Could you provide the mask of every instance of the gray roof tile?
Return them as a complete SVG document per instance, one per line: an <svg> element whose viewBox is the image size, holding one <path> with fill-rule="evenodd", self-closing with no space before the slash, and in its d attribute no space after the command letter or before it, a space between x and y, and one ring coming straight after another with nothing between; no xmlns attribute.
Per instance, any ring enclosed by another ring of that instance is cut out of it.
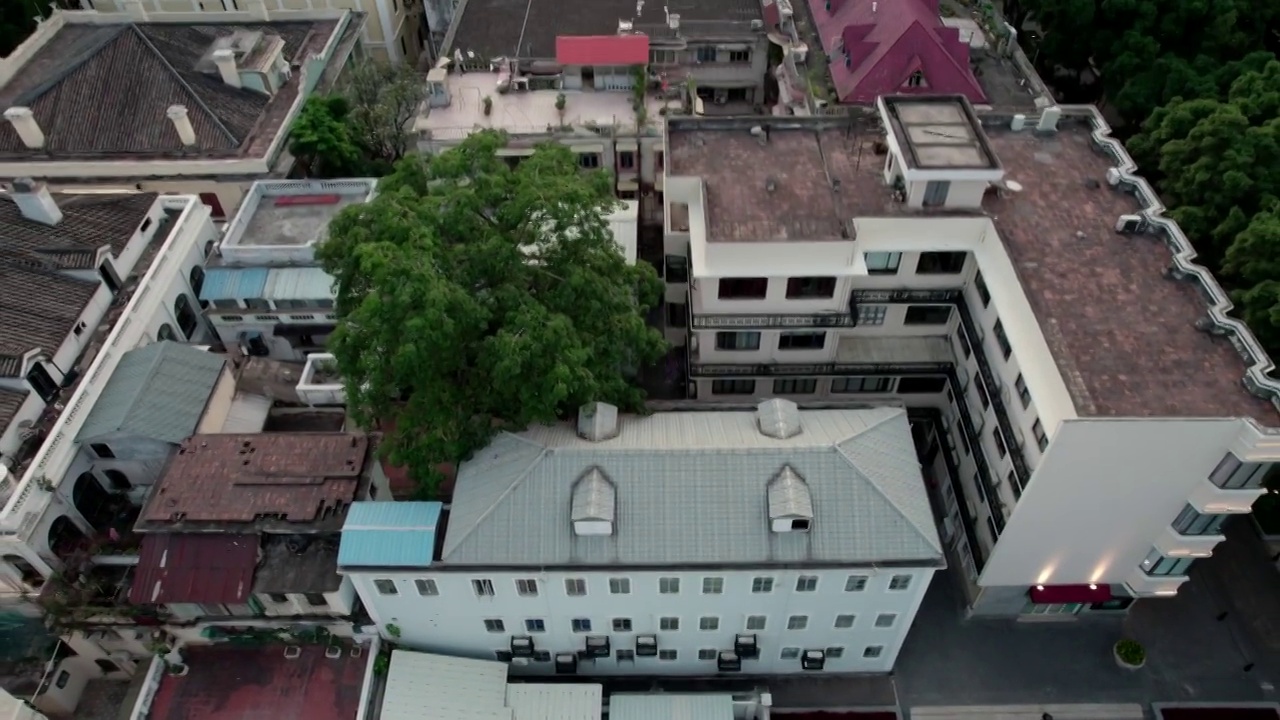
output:
<svg viewBox="0 0 1280 720"><path fill-rule="evenodd" d="M100 286L100 282L81 280L57 272L10 265L0 262L0 377L16 377L21 371L21 357L30 351L40 349L52 355L72 331L84 309Z"/></svg>
<svg viewBox="0 0 1280 720"><path fill-rule="evenodd" d="M93 268L99 250L106 245L118 256L147 216L157 196L154 192L112 195L86 194L53 194L54 198L64 217L55 227L26 219L10 197L0 198L0 262L30 267L79 269Z"/></svg>
<svg viewBox="0 0 1280 720"><path fill-rule="evenodd" d="M761 434L755 413L700 411L620 418L621 431L617 438L595 443L581 439L571 424L535 427L519 434L504 433L459 469L442 555L443 564L615 564L935 561L943 556L905 412L898 407L855 410L817 410L801 412L802 432L785 440ZM575 481L596 466L616 485L616 525L612 536L575 536L571 528L571 496ZM766 487L784 466L790 466L810 488L814 515L813 529L805 533L774 533L769 530Z"/></svg>
<svg viewBox="0 0 1280 720"><path fill-rule="evenodd" d="M0 387L0 434L6 430L29 395L28 391L21 391Z"/></svg>

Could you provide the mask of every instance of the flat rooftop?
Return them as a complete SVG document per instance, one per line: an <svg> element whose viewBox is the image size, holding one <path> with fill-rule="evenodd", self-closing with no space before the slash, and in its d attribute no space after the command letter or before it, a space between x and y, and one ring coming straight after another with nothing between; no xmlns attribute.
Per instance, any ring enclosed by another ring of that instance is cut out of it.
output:
<svg viewBox="0 0 1280 720"><path fill-rule="evenodd" d="M358 716L364 672L369 653L354 658L346 647L339 658L326 658L324 646L303 644L299 658L285 659L283 645L268 645L263 647L194 646L183 648L182 655L190 673L181 677L165 674L155 692L148 720L351 720Z"/></svg>
<svg viewBox="0 0 1280 720"><path fill-rule="evenodd" d="M281 180L255 182L228 227L221 242L220 265L268 260L272 256L258 256L250 254L253 249L292 248L307 249L307 254L297 257L286 255L279 258L287 262L304 262L313 258L313 249L327 238L329 224L345 207L366 202L376 189L376 180L359 178L313 181Z"/></svg>
<svg viewBox="0 0 1280 720"><path fill-rule="evenodd" d="M763 9L760 0L672 0L666 3L638 3L633 0L577 0L569 4L552 0L468 0L461 18L457 20L457 29L451 50L473 52L479 57L489 59L500 57L535 59L550 59L556 56L556 36L585 36L616 35L620 19L631 21L637 30L645 26L667 27L666 12L679 15L683 27L704 22L726 21L745 22L762 18Z"/></svg>
<svg viewBox="0 0 1280 720"><path fill-rule="evenodd" d="M1250 417L1267 426L1280 425L1276 408L1243 388L1246 364L1227 337L1217 337L1196 329L1195 322L1206 316L1207 306L1194 283L1169 281L1162 275L1173 259L1168 246L1152 237L1125 238L1114 231L1118 217L1143 210L1136 195L1107 188L1106 173L1115 163L1092 143L1090 119L1064 115L1055 134L1009 131L1004 121L985 127L989 149L1004 167L1006 179L1018 181L1023 191L1000 198L989 194L982 210L993 219L1042 328L1053 328L1044 335L1081 416L1113 417ZM884 136L873 121L845 118L827 123L790 118L786 130L778 122L765 145L749 132L752 121L701 121L669 123L669 175L703 177L707 200L708 239L713 242L790 239L839 239L845 218L967 214L906 208L883 182ZM827 174L840 185L833 191Z"/></svg>
<svg viewBox="0 0 1280 720"><path fill-rule="evenodd" d="M373 466L374 443L364 433L269 433L196 435L183 442L158 481L138 520L139 532L178 532L202 530L318 533L340 531L348 508L368 488L366 469Z"/></svg>
<svg viewBox="0 0 1280 720"><path fill-rule="evenodd" d="M298 201L293 198L274 198L257 206L246 226L244 240L259 245L300 245L325 237L328 223L345 207L363 202L363 198L350 195L332 194Z"/></svg>

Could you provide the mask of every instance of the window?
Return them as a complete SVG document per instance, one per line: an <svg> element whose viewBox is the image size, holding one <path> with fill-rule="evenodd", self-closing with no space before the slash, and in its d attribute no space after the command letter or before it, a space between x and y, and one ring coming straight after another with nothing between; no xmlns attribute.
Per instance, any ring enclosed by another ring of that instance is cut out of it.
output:
<svg viewBox="0 0 1280 720"><path fill-rule="evenodd" d="M900 394L931 394L942 393L947 387L947 378L943 376L905 376L899 379L897 391Z"/></svg>
<svg viewBox="0 0 1280 720"><path fill-rule="evenodd" d="M704 577L702 584L702 594L722 594L724 586L724 577Z"/></svg>
<svg viewBox="0 0 1280 720"><path fill-rule="evenodd" d="M1034 436L1035 436L1038 447L1043 452L1047 447L1049 440L1043 428L1041 421L1038 419L1033 423L1032 430Z"/></svg>
<svg viewBox="0 0 1280 720"><path fill-rule="evenodd" d="M881 613L876 616L875 625L876 628L892 628L896 622L897 614L893 613Z"/></svg>
<svg viewBox="0 0 1280 720"><path fill-rule="evenodd" d="M761 333L754 331L727 331L716 333L716 350L731 351L754 351L760 348Z"/></svg>
<svg viewBox="0 0 1280 720"><path fill-rule="evenodd" d="M680 579L677 577L663 577L659 579L659 590L660 594L678 594L680 590Z"/></svg>
<svg viewBox="0 0 1280 720"><path fill-rule="evenodd" d="M613 577L609 579L609 588L610 594L630 594L631 590L631 582L629 578L623 577Z"/></svg>
<svg viewBox="0 0 1280 720"><path fill-rule="evenodd" d="M636 162L636 155L635 151L619 151L617 155L618 168L623 169L634 169Z"/></svg>
<svg viewBox="0 0 1280 720"><path fill-rule="evenodd" d="M887 311L888 307L885 305L858 305L857 322L859 326L880 326L884 324L887 316Z"/></svg>
<svg viewBox="0 0 1280 720"><path fill-rule="evenodd" d="M1202 514L1188 504L1172 523L1173 529L1181 535L1192 536L1217 535L1221 533L1221 527L1229 515L1220 515Z"/></svg>
<svg viewBox="0 0 1280 720"><path fill-rule="evenodd" d="M107 444L101 443L94 443L90 445L91 449L98 458L105 459L113 459L116 457L111 449Z"/></svg>
<svg viewBox="0 0 1280 720"><path fill-rule="evenodd" d="M699 631L716 631L719 629L720 619L714 616L704 616L699 619Z"/></svg>
<svg viewBox="0 0 1280 720"><path fill-rule="evenodd" d="M835 617L834 628L839 629L848 629L853 627L857 616L853 614L839 614Z"/></svg>
<svg viewBox="0 0 1280 720"><path fill-rule="evenodd" d="M746 64L751 62L751 52L748 50L736 50L729 52L729 62L732 63Z"/></svg>
<svg viewBox="0 0 1280 720"><path fill-rule="evenodd" d="M495 591L492 581L488 579L472 579L473 592L479 597L491 597L495 595Z"/></svg>
<svg viewBox="0 0 1280 720"><path fill-rule="evenodd" d="M886 377L851 376L834 378L831 382L831 392L836 394L853 393L882 393L889 392L892 384L892 378Z"/></svg>
<svg viewBox="0 0 1280 720"><path fill-rule="evenodd" d="M271 602L281 604L290 602L289 597L284 594L272 593L268 593L267 596Z"/></svg>
<svg viewBox="0 0 1280 720"><path fill-rule="evenodd" d="M910 588L912 577L909 575L893 575L890 581L888 589L892 591L903 591Z"/></svg>
<svg viewBox="0 0 1280 720"><path fill-rule="evenodd" d="M925 86L925 80L922 71L916 70L908 77L906 84L909 87L921 87Z"/></svg>
<svg viewBox="0 0 1280 720"><path fill-rule="evenodd" d="M974 386L984 411L988 409L990 405L990 398L983 381L980 377L975 379Z"/></svg>
<svg viewBox="0 0 1280 720"><path fill-rule="evenodd" d="M580 596L585 596L587 593L586 583L585 579L579 578L566 578L564 582L566 595L575 597Z"/></svg>
<svg viewBox="0 0 1280 720"><path fill-rule="evenodd" d="M1007 449L1003 434L998 426L993 428L992 435L998 454L1001 459L1005 458L1007 454Z"/></svg>
<svg viewBox="0 0 1280 720"><path fill-rule="evenodd" d="M615 653L616 660L619 662L634 662L635 658L635 651L630 649L618 649Z"/></svg>
<svg viewBox="0 0 1280 720"><path fill-rule="evenodd" d="M186 295L179 295L175 301L174 310L178 327L184 337L191 338L195 332L199 325L199 318L190 301Z"/></svg>
<svg viewBox="0 0 1280 720"><path fill-rule="evenodd" d="M534 662L551 662L551 655L549 651L535 650L533 657Z"/></svg>
<svg viewBox="0 0 1280 720"><path fill-rule="evenodd" d="M169 340L170 341L176 341L180 340L172 326L168 323L163 323L158 332L157 339L161 341ZM81 330L78 324L77 325L77 335Z"/></svg>
<svg viewBox="0 0 1280 720"><path fill-rule="evenodd" d="M974 285L978 296L984 308L988 307L991 297L982 275L979 271L975 273Z"/></svg>
<svg viewBox="0 0 1280 720"><path fill-rule="evenodd" d="M328 607L328 602L325 596L320 593L304 593L303 596L308 605L315 607Z"/></svg>
<svg viewBox="0 0 1280 720"><path fill-rule="evenodd" d="M860 592L865 590L868 581L868 577L864 575L849 575L844 588L846 592Z"/></svg>
<svg viewBox="0 0 1280 720"><path fill-rule="evenodd" d="M715 46L704 45L695 47L695 58L697 63L709 63L716 62L717 51Z"/></svg>
<svg viewBox="0 0 1280 720"><path fill-rule="evenodd" d="M972 352L969 340L967 336L967 332L964 328L963 324L958 324L957 329L957 340L960 347L966 360L970 357Z"/></svg>
<svg viewBox="0 0 1280 720"><path fill-rule="evenodd" d="M625 633L632 632L632 620L629 618L612 618L611 625L614 632Z"/></svg>
<svg viewBox="0 0 1280 720"><path fill-rule="evenodd" d="M963 271L967 255L965 252L922 252L917 263L916 274L957 274Z"/></svg>
<svg viewBox="0 0 1280 720"><path fill-rule="evenodd" d="M818 580L818 576L810 576L802 575L797 578L796 587L796 592L812 592L816 591Z"/></svg>
<svg viewBox="0 0 1280 720"><path fill-rule="evenodd" d="M666 303L667 326L674 328L683 328L687 326L688 320L688 309L686 304L682 303Z"/></svg>
<svg viewBox="0 0 1280 720"><path fill-rule="evenodd" d="M515 582L518 596L535 597L538 595L538 587L536 579L516 579Z"/></svg>
<svg viewBox="0 0 1280 720"><path fill-rule="evenodd" d="M250 309L267 311L271 311L271 302L262 298L246 298L244 301L246 307ZM258 316L263 317L270 319L270 316Z"/></svg>
<svg viewBox="0 0 1280 720"><path fill-rule="evenodd" d="M586 169L592 169L599 168L601 163L599 153L578 153L578 163L581 168Z"/></svg>
<svg viewBox="0 0 1280 720"><path fill-rule="evenodd" d="M776 379L773 383L773 393L778 395L797 394L815 394L817 386L817 380L813 378L791 378L787 379Z"/></svg>
<svg viewBox="0 0 1280 720"><path fill-rule="evenodd" d="M751 615L746 618L745 629L749 631L762 631L766 629L767 618L763 615Z"/></svg>
<svg viewBox="0 0 1280 720"><path fill-rule="evenodd" d="M668 283L688 283L688 259L680 255L665 255L665 278Z"/></svg>
<svg viewBox="0 0 1280 720"><path fill-rule="evenodd" d="M826 332L822 331L814 332L784 332L779 335L779 350L822 349L825 345Z"/></svg>
<svg viewBox="0 0 1280 720"><path fill-rule="evenodd" d="M896 275L900 267L902 252L866 252L863 257L870 275Z"/></svg>
<svg viewBox="0 0 1280 720"><path fill-rule="evenodd" d="M572 631L576 633L583 633L591 631L591 622L589 618L573 618L571 621Z"/></svg>
<svg viewBox="0 0 1280 720"><path fill-rule="evenodd" d="M830 298L834 296L836 284L836 277L794 277L787 280L786 299L797 299Z"/></svg>
<svg viewBox="0 0 1280 720"><path fill-rule="evenodd" d="M952 307L947 305L911 305L907 309L904 319L904 325L944 325L948 323L951 317Z"/></svg>
<svg viewBox="0 0 1280 720"><path fill-rule="evenodd" d="M774 585L774 578L770 577L754 577L752 583L752 593L771 593Z"/></svg>
<svg viewBox="0 0 1280 720"><path fill-rule="evenodd" d="M793 615L788 618L787 630L804 630L807 628L808 620L808 616L802 615Z"/></svg>
<svg viewBox="0 0 1280 720"><path fill-rule="evenodd" d="M677 62L676 51L672 50L650 49L650 64L673 64Z"/></svg>
<svg viewBox="0 0 1280 720"><path fill-rule="evenodd" d="M719 280L718 297L723 300L744 299L764 299L767 293L768 285L768 278L723 278Z"/></svg>
<svg viewBox="0 0 1280 720"><path fill-rule="evenodd" d="M1023 408L1027 409L1031 401L1031 396L1022 374L1020 372L1015 381L1015 388L1019 396Z"/></svg>
<svg viewBox="0 0 1280 720"><path fill-rule="evenodd" d="M945 205L950 185L950 181L941 180L943 181L930 181L926 182L922 202L922 207L936 207Z"/></svg>
<svg viewBox="0 0 1280 720"><path fill-rule="evenodd" d="M374 582L375 588L380 595L398 595L398 589L393 580L387 579L376 579Z"/></svg>
<svg viewBox="0 0 1280 720"><path fill-rule="evenodd" d="M865 647L863 653L863 658L880 658L884 646L874 645Z"/></svg>
<svg viewBox="0 0 1280 720"><path fill-rule="evenodd" d="M781 650L780 658L784 660L790 660L798 658L800 653L800 648L792 647L786 647Z"/></svg>
<svg viewBox="0 0 1280 720"><path fill-rule="evenodd" d="M661 617L659 621L659 631L671 632L678 631L680 626L680 622L678 617Z"/></svg>
<svg viewBox="0 0 1280 720"><path fill-rule="evenodd" d="M243 316L239 315L221 315L218 319L225 322L239 322L243 320Z"/></svg>
<svg viewBox="0 0 1280 720"><path fill-rule="evenodd" d="M55 680L55 685L58 689L62 689L66 687L71 677L68 671L64 670L59 672Z"/></svg>
<svg viewBox="0 0 1280 720"><path fill-rule="evenodd" d="M1210 475L1211 482L1222 489L1255 489L1261 487L1270 468L1269 464L1249 463L1242 463L1235 455L1228 453L1220 462Z"/></svg>
<svg viewBox="0 0 1280 720"><path fill-rule="evenodd" d="M655 163L656 170L660 172L664 170L665 164L664 159L665 161L664 151L660 150L656 150L654 153Z"/></svg>
<svg viewBox="0 0 1280 720"><path fill-rule="evenodd" d="M399 40L402 51L402 55L407 55L407 46L405 38L402 36ZM393 0L393 4L396 2Z"/></svg>
<svg viewBox="0 0 1280 720"><path fill-rule="evenodd" d="M698 660L716 660L718 656L717 650L713 649L700 649L698 652Z"/></svg>
<svg viewBox="0 0 1280 720"><path fill-rule="evenodd" d="M546 631L545 620L540 618L529 618L524 621L526 631L532 633L542 633Z"/></svg>
<svg viewBox="0 0 1280 720"><path fill-rule="evenodd" d="M658 653L658 659L661 661L673 661L677 660L678 656L677 650L671 649L660 649Z"/></svg>
<svg viewBox="0 0 1280 720"><path fill-rule="evenodd" d="M415 579L414 583L418 593L423 596L433 596L440 595L436 581L432 579Z"/></svg>
<svg viewBox="0 0 1280 720"><path fill-rule="evenodd" d="M752 379L718 379L712 381L712 395L750 395L754 394L755 390L756 381Z"/></svg>
<svg viewBox="0 0 1280 720"><path fill-rule="evenodd" d="M493 633L500 633L505 632L505 626L503 620L499 619L490 618L483 620L486 631Z"/></svg>
<svg viewBox="0 0 1280 720"><path fill-rule="evenodd" d="M1141 565L1142 570L1148 575L1164 577L1169 576L1185 576L1195 558L1184 557L1180 558L1164 557L1158 549L1153 549Z"/></svg>

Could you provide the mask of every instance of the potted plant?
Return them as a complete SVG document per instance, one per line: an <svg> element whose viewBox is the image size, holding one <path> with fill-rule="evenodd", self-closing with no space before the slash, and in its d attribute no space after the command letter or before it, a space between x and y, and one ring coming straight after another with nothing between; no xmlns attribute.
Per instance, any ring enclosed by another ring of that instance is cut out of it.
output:
<svg viewBox="0 0 1280 720"><path fill-rule="evenodd" d="M492 110L493 106L493 99L489 96L485 96L483 99L483 112L486 117L491 115Z"/></svg>
<svg viewBox="0 0 1280 720"><path fill-rule="evenodd" d="M1136 641L1129 639L1121 639L1113 647L1113 655L1118 666L1125 669L1135 670L1145 666L1145 651L1142 645Z"/></svg>
<svg viewBox="0 0 1280 720"><path fill-rule="evenodd" d="M566 104L566 98L565 93L561 92L557 94L555 101L555 107L559 115L562 126Z"/></svg>

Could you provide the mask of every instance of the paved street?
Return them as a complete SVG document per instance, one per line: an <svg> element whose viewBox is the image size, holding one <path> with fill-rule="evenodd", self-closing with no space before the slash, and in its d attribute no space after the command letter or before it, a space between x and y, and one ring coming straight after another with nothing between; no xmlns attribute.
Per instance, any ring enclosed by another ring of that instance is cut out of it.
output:
<svg viewBox="0 0 1280 720"><path fill-rule="evenodd" d="M1067 623L1020 623L990 620L960 621L960 595L949 576L936 578L900 657L895 678L902 708L927 705L1205 701L1275 701L1276 695L1261 684L1280 681L1280 574L1267 564L1259 544L1242 522L1228 528L1228 541L1219 546L1213 558L1196 562L1191 581L1176 598L1138 603L1127 618L1090 617ZM1136 638L1148 648L1148 665L1139 671L1120 670L1111 659L1111 646L1122 634Z"/></svg>

